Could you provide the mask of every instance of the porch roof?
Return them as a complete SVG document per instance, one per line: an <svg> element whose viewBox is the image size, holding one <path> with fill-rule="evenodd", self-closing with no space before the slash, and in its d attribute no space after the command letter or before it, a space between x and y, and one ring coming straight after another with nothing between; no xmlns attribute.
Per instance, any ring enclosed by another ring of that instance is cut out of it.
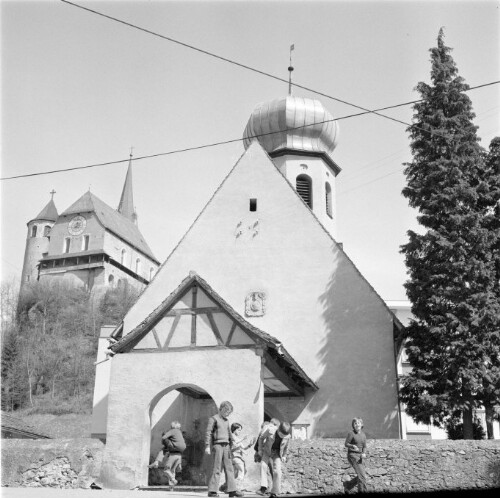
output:
<svg viewBox="0 0 500 498"><path fill-rule="evenodd" d="M270 360L283 370L298 383L316 390L318 386L303 370L278 339L256 327L246 320L227 303L208 283L195 272L190 272L189 276L184 279L180 284L158 307L137 326L126 335L120 338L123 328L122 323L112 332L111 337L119 340L108 348L114 353L125 353L130 351L161 319L174 305L193 285L197 285L205 291L223 310L233 320L265 349Z"/></svg>

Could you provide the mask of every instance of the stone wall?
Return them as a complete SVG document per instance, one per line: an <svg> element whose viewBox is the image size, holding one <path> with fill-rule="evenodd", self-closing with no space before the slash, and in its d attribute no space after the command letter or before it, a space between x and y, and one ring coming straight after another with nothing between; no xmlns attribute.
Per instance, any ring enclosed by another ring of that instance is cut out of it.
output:
<svg viewBox="0 0 500 498"><path fill-rule="evenodd" d="M500 441L369 440L366 464L369 492L414 492L444 490L500 488ZM2 486L31 487L88 488L94 482L98 484L104 446L100 441L92 439L60 440L2 440ZM284 469L283 492L316 494L325 493L333 494L344 493L344 482L349 482L355 475L347 462L343 439L319 439L310 441L293 440L290 444L289 457Z"/></svg>
<svg viewBox="0 0 500 498"><path fill-rule="evenodd" d="M396 440L368 440L365 466L368 476L367 483L369 492L419 492L426 491L489 488L500 487L500 441ZM313 493L343 493L355 475L354 470L348 465L343 439L319 439L311 441L291 440L289 455L284 472L284 492Z"/></svg>
<svg viewBox="0 0 500 498"><path fill-rule="evenodd" d="M104 445L99 440L93 439L3 439L1 448L2 476L2 486L23 487L85 488L89 488L93 482L98 483Z"/></svg>

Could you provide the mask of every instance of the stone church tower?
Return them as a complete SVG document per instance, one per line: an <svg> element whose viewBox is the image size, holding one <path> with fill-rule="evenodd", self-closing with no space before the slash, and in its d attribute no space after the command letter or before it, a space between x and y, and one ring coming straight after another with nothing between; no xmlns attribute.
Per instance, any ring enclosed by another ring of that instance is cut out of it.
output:
<svg viewBox="0 0 500 498"><path fill-rule="evenodd" d="M38 280L38 263L48 251L50 239L50 232L58 217L58 213L53 200L53 190L51 199L38 215L33 219L27 223L28 228L25 252L21 281L21 289L25 285Z"/></svg>
<svg viewBox="0 0 500 498"><path fill-rule="evenodd" d="M82 286L89 290L103 290L107 288L129 284L141 291L149 282L159 268L159 263L137 227L137 217L133 200L132 175L132 156L131 156L119 204L116 211L89 191L84 194L62 213L58 214L52 199L38 216L28 223L28 235L22 277L22 288L33 281L63 281L75 286Z"/></svg>

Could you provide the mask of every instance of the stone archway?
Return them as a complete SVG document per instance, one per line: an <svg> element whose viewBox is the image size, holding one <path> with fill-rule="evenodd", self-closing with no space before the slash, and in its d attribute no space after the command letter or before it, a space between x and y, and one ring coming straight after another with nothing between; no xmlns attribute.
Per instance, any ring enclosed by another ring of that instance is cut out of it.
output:
<svg viewBox="0 0 500 498"><path fill-rule="evenodd" d="M257 434L264 411L264 389L261 377L261 357L251 349L203 348L173 352L136 352L117 354L112 358L108 401L107 438L101 473L101 481L105 487L116 489L129 489L139 486L147 486L148 482L151 436L151 410L166 392L181 386L189 387L202 386L218 407L223 400L230 400L235 409L230 420L239 421L250 434ZM258 483L258 475L249 474L249 479Z"/></svg>
<svg viewBox="0 0 500 498"><path fill-rule="evenodd" d="M172 421L178 421L181 425L181 429L187 446L182 458L182 473L176 477L181 485L202 486L206 485L207 476L210 472L210 465L204 451L204 442L205 432L209 417L218 411L215 402L208 392L198 385L186 384L178 384L164 389L154 397L149 406L150 422L150 438L149 461L153 462L162 447L161 442L162 433L170 429ZM160 465L160 469L149 469L148 486L169 484Z"/></svg>

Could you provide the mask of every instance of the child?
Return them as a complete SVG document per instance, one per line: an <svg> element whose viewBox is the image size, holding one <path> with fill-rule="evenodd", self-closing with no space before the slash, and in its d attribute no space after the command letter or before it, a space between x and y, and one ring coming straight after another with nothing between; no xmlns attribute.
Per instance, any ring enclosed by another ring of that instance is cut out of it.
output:
<svg viewBox="0 0 500 498"><path fill-rule="evenodd" d="M168 452L168 457L166 462L164 472L169 480L169 485L174 486L178 483L175 477L176 472L181 469L182 453L186 448L186 444L181 430L181 424L177 421L173 421L171 424L171 429L162 435L163 448L158 454L155 461L148 467L153 468L158 468L159 464Z"/></svg>
<svg viewBox="0 0 500 498"><path fill-rule="evenodd" d="M255 463L259 463L261 462L261 458L259 455L258 450L259 438L270 423L270 421L264 421L261 425L261 427L254 446L254 450L255 452L254 457L254 461Z"/></svg>
<svg viewBox="0 0 500 498"><path fill-rule="evenodd" d="M243 482L246 472L246 467L244 459L244 453L254 444L253 440L248 441L248 436L241 437L242 425L238 423L232 423L231 428L233 441L232 450L232 459L235 476L236 486L239 491L241 491L243 486Z"/></svg>
<svg viewBox="0 0 500 498"><path fill-rule="evenodd" d="M208 455L212 454L213 461L212 474L209 481L208 488L208 497L217 497L220 479L221 468L223 468L226 476L227 491L230 497L244 497L243 493L237 491L234 476L233 464L231 458L230 449L232 442L232 436L229 425L228 416L234 411L231 402L225 401L220 405L218 414L210 417L208 422L205 440L205 453Z"/></svg>
<svg viewBox="0 0 500 498"><path fill-rule="evenodd" d="M282 462L286 462L286 458L290 437L291 427L288 422L280 422L276 419L272 419L270 424L265 430L259 438L259 454L262 458L261 465L261 489L259 494L264 494L267 489L267 465L271 466L273 482L270 497L275 498L281 491Z"/></svg>
<svg viewBox="0 0 500 498"><path fill-rule="evenodd" d="M348 450L348 454L347 457L349 462L354 469L357 475L353 483L352 480L349 484L345 483L346 491L348 491L357 484L359 493L367 492L366 481L366 475L363 463L363 460L366 456L366 436L362 430L363 426L363 422L361 418L354 418L352 421L352 426L353 430L349 432L345 441L345 446Z"/></svg>

